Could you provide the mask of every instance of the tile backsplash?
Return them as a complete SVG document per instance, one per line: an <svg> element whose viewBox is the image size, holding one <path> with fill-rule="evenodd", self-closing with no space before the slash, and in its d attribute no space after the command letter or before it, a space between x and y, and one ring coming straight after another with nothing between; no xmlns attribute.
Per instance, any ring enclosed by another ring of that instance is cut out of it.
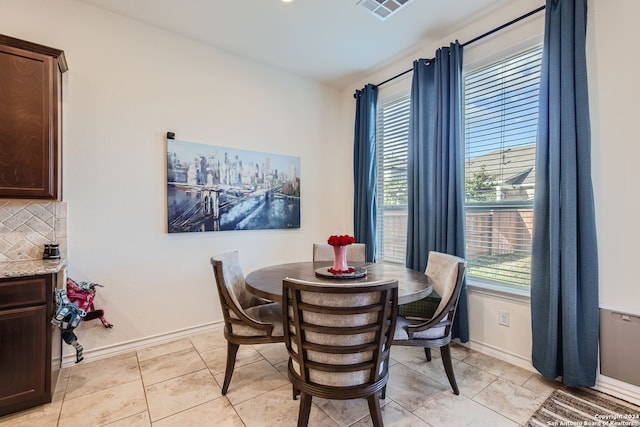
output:
<svg viewBox="0 0 640 427"><path fill-rule="evenodd" d="M13 199L6 200L0 199L0 262L9 261L31 260L42 259L44 244L49 243L59 243L61 257L67 258L67 202L50 202L13 200Z"/></svg>

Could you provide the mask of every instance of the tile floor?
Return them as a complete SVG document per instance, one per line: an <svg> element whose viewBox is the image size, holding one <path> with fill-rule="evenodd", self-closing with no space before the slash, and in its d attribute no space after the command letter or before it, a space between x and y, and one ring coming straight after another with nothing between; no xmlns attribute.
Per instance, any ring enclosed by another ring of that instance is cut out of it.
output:
<svg viewBox="0 0 640 427"><path fill-rule="evenodd" d="M0 427L97 426L127 427L150 426L296 426L299 402L291 399L291 387L286 376L286 351L283 344L241 346L228 396L220 395L226 357L226 344L221 329L188 338L110 358L76 365L63 370L52 403L0 418ZM453 347L454 367L461 394L456 397L451 391L437 351L433 351L433 361L427 364L422 348L392 347L392 362L385 400L381 401L383 418L386 426L436 427L441 426L523 426L542 402L560 384L542 379L539 375L461 346ZM366 400L335 401L314 398L310 421L310 426L372 426Z"/></svg>

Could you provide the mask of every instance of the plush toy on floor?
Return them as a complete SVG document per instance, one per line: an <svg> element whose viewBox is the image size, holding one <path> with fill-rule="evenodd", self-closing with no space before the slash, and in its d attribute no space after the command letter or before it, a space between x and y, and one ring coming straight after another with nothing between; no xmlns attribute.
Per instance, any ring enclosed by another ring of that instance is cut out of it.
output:
<svg viewBox="0 0 640 427"><path fill-rule="evenodd" d="M112 328L113 324L110 323L105 319L103 310L96 310L93 303L95 298L96 291L95 287L102 285L86 282L77 282L67 277L66 289L57 289L55 296L57 307L51 322L62 330L62 337L65 342L75 348L76 352L76 364L83 360L83 347L77 342L77 337L73 331L81 321L87 321L99 318L105 328Z"/></svg>
<svg viewBox="0 0 640 427"><path fill-rule="evenodd" d="M77 304L79 308L83 309L87 314L81 320L86 321L99 318L105 328L112 328L113 324L109 323L104 316L104 311L100 309L96 310L93 303L96 292L96 287L102 287L102 285L83 281L76 282L70 278L67 278L67 294L71 302Z"/></svg>
<svg viewBox="0 0 640 427"><path fill-rule="evenodd" d="M83 358L83 347L77 342L77 337L73 331L78 325L82 319L86 314L86 312L70 301L66 289L57 289L55 295L55 299L57 307L53 317L51 323L59 327L62 331L62 337L65 342L75 348L76 352L76 363L79 363Z"/></svg>

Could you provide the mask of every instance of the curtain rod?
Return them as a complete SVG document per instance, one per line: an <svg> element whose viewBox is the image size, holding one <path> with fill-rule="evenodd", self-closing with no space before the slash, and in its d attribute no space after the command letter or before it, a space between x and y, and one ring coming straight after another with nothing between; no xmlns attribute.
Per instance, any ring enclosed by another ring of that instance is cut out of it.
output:
<svg viewBox="0 0 640 427"><path fill-rule="evenodd" d="M508 22L493 29L462 44L463 47L473 43L482 39L513 24L514 24L524 19L545 9L544 5L523 15ZM400 73L376 85L377 87L381 86L402 76L414 70L411 68ZM427 61L431 61L435 58L432 58Z"/></svg>

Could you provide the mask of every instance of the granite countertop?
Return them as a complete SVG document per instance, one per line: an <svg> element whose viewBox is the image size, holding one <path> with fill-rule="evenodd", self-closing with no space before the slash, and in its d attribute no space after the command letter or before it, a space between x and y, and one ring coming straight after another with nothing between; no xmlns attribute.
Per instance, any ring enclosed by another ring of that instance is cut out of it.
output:
<svg viewBox="0 0 640 427"><path fill-rule="evenodd" d="M8 278L57 273L67 264L67 259L60 259L58 260L36 260L16 261L0 262L0 278Z"/></svg>

